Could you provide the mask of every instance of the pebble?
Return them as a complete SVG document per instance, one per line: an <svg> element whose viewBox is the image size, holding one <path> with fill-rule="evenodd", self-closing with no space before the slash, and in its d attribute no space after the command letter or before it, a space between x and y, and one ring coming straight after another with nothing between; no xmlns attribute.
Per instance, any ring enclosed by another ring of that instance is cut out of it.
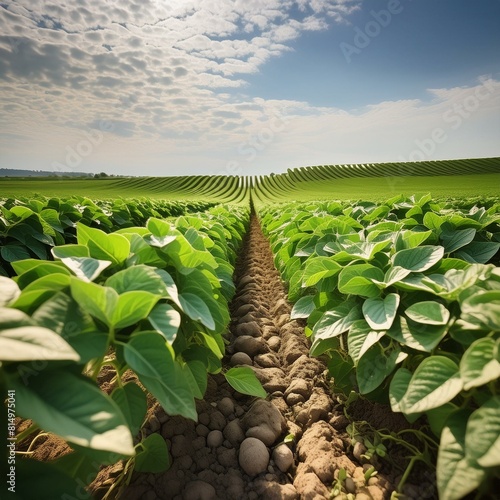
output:
<svg viewBox="0 0 500 500"><path fill-rule="evenodd" d="M216 496L217 497L215 488L210 484L203 481L197 480L187 484L183 494L183 499L188 500L216 500Z"/></svg>
<svg viewBox="0 0 500 500"><path fill-rule="evenodd" d="M190 455L184 455L178 459L179 466L183 469L189 469L193 463L193 461Z"/></svg>
<svg viewBox="0 0 500 500"><path fill-rule="evenodd" d="M210 430L205 425L201 424L200 424L196 426L196 432L198 436L202 436L205 437L209 434Z"/></svg>
<svg viewBox="0 0 500 500"><path fill-rule="evenodd" d="M198 419L200 423L206 426L210 423L210 416L208 413L204 412L199 414Z"/></svg>
<svg viewBox="0 0 500 500"><path fill-rule="evenodd" d="M252 365L252 361L251 357L247 354L243 352L236 352L238 353L233 354L230 360L230 364L231 366L244 365Z"/></svg>
<svg viewBox="0 0 500 500"><path fill-rule="evenodd" d="M224 397L217 403L217 407L222 414L226 417L227 417L234 413L235 407L234 408L234 403L232 399L228 397Z"/></svg>
<svg viewBox="0 0 500 500"><path fill-rule="evenodd" d="M348 477L347 477L344 482L345 487L348 493L350 493L355 494L356 490L356 486L352 478Z"/></svg>
<svg viewBox="0 0 500 500"><path fill-rule="evenodd" d="M209 429L214 430L218 430L222 431L226 425L226 420L224 416L219 410L213 412L210 416L209 424L208 425Z"/></svg>
<svg viewBox="0 0 500 500"><path fill-rule="evenodd" d="M291 467L294 462L293 454L290 448L285 444L281 444L274 449L272 456L272 458L275 464L282 472L286 472Z"/></svg>
<svg viewBox="0 0 500 500"><path fill-rule="evenodd" d="M238 460L241 467L249 476L254 476L263 472L266 470L269 463L269 452L265 444L257 438L252 437L248 437L241 443Z"/></svg>
<svg viewBox="0 0 500 500"><path fill-rule="evenodd" d="M212 448L216 448L222 445L223 441L223 433L219 430L213 430L211 431L210 431L206 438L206 442L208 447Z"/></svg>
<svg viewBox="0 0 500 500"><path fill-rule="evenodd" d="M227 424L223 432L224 437L229 441L231 445L236 446L240 444L245 438L245 435L241 426L239 419L235 419Z"/></svg>
<svg viewBox="0 0 500 500"><path fill-rule="evenodd" d="M271 337L268 341L268 346L272 351L277 352L279 349L281 345L281 341L280 337L274 336L275 337Z"/></svg>
<svg viewBox="0 0 500 500"><path fill-rule="evenodd" d="M300 395L302 394L291 393L286 397L286 401L289 406L294 406L295 404L299 404L304 402L305 400L304 396Z"/></svg>
<svg viewBox="0 0 500 500"><path fill-rule="evenodd" d="M365 446L360 442L356 442L353 448L353 454L356 459L359 463L367 461L360 455L363 455L367 450Z"/></svg>

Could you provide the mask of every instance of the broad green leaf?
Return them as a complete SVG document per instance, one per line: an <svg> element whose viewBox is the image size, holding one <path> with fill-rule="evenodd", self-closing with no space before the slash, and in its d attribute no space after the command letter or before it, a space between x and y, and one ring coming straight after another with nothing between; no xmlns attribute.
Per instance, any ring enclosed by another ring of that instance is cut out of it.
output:
<svg viewBox="0 0 500 500"><path fill-rule="evenodd" d="M72 244L63 245L57 246L51 249L51 252L55 259L59 259L75 257L90 257L88 247L84 245Z"/></svg>
<svg viewBox="0 0 500 500"><path fill-rule="evenodd" d="M500 248L500 243L493 242L473 241L459 250L455 255L467 261L468 262L485 264L493 258Z"/></svg>
<svg viewBox="0 0 500 500"><path fill-rule="evenodd" d="M9 379L9 386L16 391L16 409L22 417L30 418L46 431L55 433L70 442L85 447L112 452L127 456L134 455L134 450L131 433L121 412L115 402L96 385L90 382L87 378L75 375L68 371L50 370L37 377L31 377L27 386L17 379Z"/></svg>
<svg viewBox="0 0 500 500"><path fill-rule="evenodd" d="M451 315L444 305L434 301L422 301L424 302L419 302L412 305L405 310L405 314L412 320L416 322L431 325L446 325Z"/></svg>
<svg viewBox="0 0 500 500"><path fill-rule="evenodd" d="M308 296L301 297L294 305L292 309L291 315L291 319L308 318L312 312L317 308L314 302L314 295L306 295Z"/></svg>
<svg viewBox="0 0 500 500"><path fill-rule="evenodd" d="M462 312L461 319L469 323L483 325L486 327L495 331L500 331L500 290L493 291L489 291L476 293L468 297L462 301L461 306Z"/></svg>
<svg viewBox="0 0 500 500"><path fill-rule="evenodd" d="M0 275L0 307L5 306L12 302L19 296L21 292L16 282L9 278Z"/></svg>
<svg viewBox="0 0 500 500"><path fill-rule="evenodd" d="M441 233L440 238L443 244L446 253L452 253L470 243L474 238L476 234L476 229L471 228L459 230L450 228L450 229Z"/></svg>
<svg viewBox="0 0 500 500"><path fill-rule="evenodd" d="M403 412L401 405L401 401L402 401L407 391L412 377L412 373L408 369L404 368L400 368L394 375L391 381L389 391L389 397L391 408L393 412Z"/></svg>
<svg viewBox="0 0 500 500"><path fill-rule="evenodd" d="M135 265L131 267L115 273L106 280L106 285L116 290L119 295L125 293L123 292L141 290L146 291L161 297L165 295L166 291L166 286L162 279L155 268L145 265Z"/></svg>
<svg viewBox="0 0 500 500"><path fill-rule="evenodd" d="M380 298L370 298L364 301L362 308L363 314L370 327L375 330L388 330L392 325L396 316L398 307L400 302L400 296L395 293L391 293L382 299Z"/></svg>
<svg viewBox="0 0 500 500"><path fill-rule="evenodd" d="M138 472L147 473L160 473L166 471L170 466L170 457L166 442L162 435L157 433L153 433L147 437L137 446L138 450L134 463L134 470Z"/></svg>
<svg viewBox="0 0 500 500"><path fill-rule="evenodd" d="M184 371L187 377L191 384L191 389L194 397L198 399L203 399L204 395L206 391L208 379L207 376L207 366L201 361L195 359L187 362L184 367Z"/></svg>
<svg viewBox="0 0 500 500"><path fill-rule="evenodd" d="M254 372L250 367L234 367L225 372L225 377L228 383L236 390L242 394L264 398L266 398L267 394Z"/></svg>
<svg viewBox="0 0 500 500"><path fill-rule="evenodd" d="M341 272L339 276L338 290L342 293L349 295L350 294L359 295L365 297L375 297L381 294L380 289L372 280L378 282L382 282L384 278L384 274L382 270L370 264L353 264L355 265L346 266Z"/></svg>
<svg viewBox="0 0 500 500"><path fill-rule="evenodd" d="M40 260L37 265L19 275L16 282L22 291L41 278L48 277L57 274L63 274L67 276L71 276L70 272L61 262L49 262Z"/></svg>
<svg viewBox="0 0 500 500"><path fill-rule="evenodd" d="M463 383L460 378L458 366L451 360L443 356L434 355L423 360L415 371L409 384L408 389L399 404L401 409L405 414L420 413L440 406L452 400L463 389Z"/></svg>
<svg viewBox="0 0 500 500"><path fill-rule="evenodd" d="M385 332L381 332L373 331L367 322L363 320L356 320L349 330L347 339L348 341L348 352L353 360L355 366L357 365L360 359L372 345L376 344L385 334Z"/></svg>
<svg viewBox="0 0 500 500"><path fill-rule="evenodd" d="M399 266L393 266L388 269L385 274L383 282L386 288L401 280L407 277L412 271L403 268Z"/></svg>
<svg viewBox="0 0 500 500"><path fill-rule="evenodd" d="M23 326L37 326L36 322L29 316L23 312L19 310L14 308L10 308L0 307L0 331L3 330L15 328Z"/></svg>
<svg viewBox="0 0 500 500"><path fill-rule="evenodd" d="M56 463L44 462L34 459L28 458L24 459L16 459L16 480L15 493L10 492L5 496L14 500L21 500L34 498L34 493L37 500L53 500L56 498L64 499L68 492L73 492L80 491L81 483L74 478L69 476L65 471L58 468ZM36 493L34 490L34 485L36 485Z"/></svg>
<svg viewBox="0 0 500 500"><path fill-rule="evenodd" d="M169 273L164 270L160 269L156 269L155 271L160 277L165 285L166 289L167 297L182 310L182 305L179 300L178 295L178 291L177 286L172 277Z"/></svg>
<svg viewBox="0 0 500 500"><path fill-rule="evenodd" d="M97 465L101 463L96 461L91 456L92 453L88 453L88 449L83 448L79 448L69 453L51 461L50 464L71 477L79 480L86 484L90 481L93 481L101 468ZM74 449L78 447L73 444ZM60 498L64 498L63 494ZM111 456L114 454L108 454Z"/></svg>
<svg viewBox="0 0 500 500"><path fill-rule="evenodd" d="M39 326L21 326L17 328L0 330L0 357L2 361L21 361L44 360L58 360L79 361L80 357L76 351L60 336L54 332L46 328Z"/></svg>
<svg viewBox="0 0 500 500"><path fill-rule="evenodd" d="M73 297L82 308L92 316L103 322L109 326L113 326L113 318L118 302L118 294L114 289L89 282L85 282L76 278L71 278L71 291Z"/></svg>
<svg viewBox="0 0 500 500"><path fill-rule="evenodd" d="M113 390L111 397L119 407L127 423L133 437L135 437L138 433L141 427L147 412L147 397L143 390L134 382L129 382Z"/></svg>
<svg viewBox="0 0 500 500"><path fill-rule="evenodd" d="M129 255L130 251L130 243L126 237L120 234L107 234L98 229L88 227L79 222L77 225L77 240L79 245L83 245L88 246L90 257L100 260L108 260L117 265L123 264Z"/></svg>
<svg viewBox="0 0 500 500"><path fill-rule="evenodd" d="M470 416L467 424L465 440L465 450L467 460L472 463L476 462L482 467L497 467L500 463L500 396L493 396Z"/></svg>
<svg viewBox="0 0 500 500"><path fill-rule="evenodd" d="M361 319L361 312L359 307L355 301L347 301L324 313L320 320L314 325L313 332L314 339L327 339L338 336L347 331L356 320Z"/></svg>
<svg viewBox="0 0 500 500"><path fill-rule="evenodd" d="M135 371L141 382L159 402L169 415L181 415L196 421L197 415L193 395L189 383L186 379L182 368L174 359L162 336L156 333L145 332L132 335L129 341L123 346L125 359L130 368Z"/></svg>
<svg viewBox="0 0 500 500"><path fill-rule="evenodd" d="M335 390L339 390L345 395L349 394L350 391L355 388L356 379L354 366L352 360L348 357L343 355L341 352L334 350L329 353L330 357L328 364L329 373L333 379L333 383Z"/></svg>
<svg viewBox="0 0 500 500"><path fill-rule="evenodd" d="M29 259L33 256L29 253L28 249L24 246L18 245L9 244L3 245L0 249L0 254L3 259L7 262L14 262L20 260Z"/></svg>
<svg viewBox="0 0 500 500"><path fill-rule="evenodd" d="M92 282L100 275L102 271L111 265L112 261L99 260L88 257L62 257L60 259L64 264L69 269L79 278L87 282Z"/></svg>
<svg viewBox="0 0 500 500"><path fill-rule="evenodd" d="M143 319L147 318L153 308L159 300L158 296L146 291L141 290L125 292L119 295L112 316L112 325L116 328L123 328L137 323Z"/></svg>
<svg viewBox="0 0 500 500"><path fill-rule="evenodd" d="M445 404L436 408L429 410L425 413L432 431L437 437L441 436L442 431L447 420L450 415L459 409L459 407L452 403L445 403Z"/></svg>
<svg viewBox="0 0 500 500"><path fill-rule="evenodd" d="M181 317L178 311L168 304L160 303L155 305L148 317L148 320L156 331L164 336L167 341L170 345L175 341L179 327L181 323Z"/></svg>
<svg viewBox="0 0 500 500"><path fill-rule="evenodd" d="M447 333L447 325L430 325L414 322L402 316L398 316L390 329L385 333L390 337L396 340L402 344L417 350L427 352L431 352L437 346Z"/></svg>
<svg viewBox="0 0 500 500"><path fill-rule="evenodd" d="M424 246L401 250L394 254L392 261L393 266L399 266L413 272L422 272L432 267L442 259L444 255L444 248L440 246L435 246L428 245Z"/></svg>
<svg viewBox="0 0 500 500"><path fill-rule="evenodd" d="M183 293L179 294L178 298L183 310L192 320L200 322L210 330L215 330L215 323L209 308L205 302L198 296L192 293Z"/></svg>
<svg viewBox="0 0 500 500"><path fill-rule="evenodd" d="M339 272L342 268L341 265L327 257L316 257L307 262L304 270L303 281L303 286L307 287L316 285L322 278L333 276Z"/></svg>
<svg viewBox="0 0 500 500"><path fill-rule="evenodd" d="M476 463L467 460L466 455L466 432L468 412L464 410L459 410L449 416L441 434L440 447L439 445L437 464L437 483L440 500L459 500L477 488L481 483L487 472Z"/></svg>
<svg viewBox="0 0 500 500"><path fill-rule="evenodd" d="M460 375L464 383L464 390L468 390L474 387L478 387L496 379L500 377L500 362L496 359L498 342L491 338L487 337L479 339L472 343L463 355L460 361Z"/></svg>
<svg viewBox="0 0 500 500"><path fill-rule="evenodd" d="M386 353L380 344L373 344L361 357L357 365L356 377L359 388L360 394L368 394L380 386L387 376L391 374L397 362L400 351L399 346L391 350L389 354Z"/></svg>

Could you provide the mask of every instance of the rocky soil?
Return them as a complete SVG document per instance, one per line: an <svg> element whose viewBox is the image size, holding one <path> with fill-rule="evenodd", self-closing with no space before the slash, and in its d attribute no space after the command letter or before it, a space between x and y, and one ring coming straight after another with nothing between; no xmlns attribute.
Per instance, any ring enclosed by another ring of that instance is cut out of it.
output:
<svg viewBox="0 0 500 500"><path fill-rule="evenodd" d="M158 474L133 473L130 483L112 491L107 497L131 500L222 500L293 499L316 500L333 498L332 487L343 468L349 477L343 481L343 492L334 499L378 500L389 499L402 473L388 463L376 463L378 475L365 480L365 473L372 465L362 456L363 448L353 447L346 433L347 419L340 404L331 396L323 361L308 356L309 349L302 325L290 319L291 307L286 299L286 292L274 267L271 250L254 215L237 267L236 276L237 291L231 306L232 318L225 366L247 365L252 367L269 395L266 400L241 395L232 389L222 375L210 376L205 399L197 403L198 421L168 416L154 400L150 401L146 434L159 432L168 444L173 464L167 472ZM90 489L96 499L104 498L123 468L122 463L102 469ZM359 418L395 428L404 424L392 415L387 408L367 404L357 412L364 412ZM435 498L432 478L424 496L422 488L408 487L406 499ZM43 447L58 441L49 440L40 445L39 457L47 459L55 454L42 454ZM416 484L420 478L410 478Z"/></svg>

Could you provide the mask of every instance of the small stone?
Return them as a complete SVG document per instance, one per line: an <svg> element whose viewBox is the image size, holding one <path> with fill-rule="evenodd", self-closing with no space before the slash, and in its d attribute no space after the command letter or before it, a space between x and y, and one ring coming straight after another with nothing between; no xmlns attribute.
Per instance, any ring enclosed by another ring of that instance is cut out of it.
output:
<svg viewBox="0 0 500 500"><path fill-rule="evenodd" d="M281 339L277 336L273 336L275 337L271 337L268 341L268 346L272 351L277 352L279 351L281 344Z"/></svg>
<svg viewBox="0 0 500 500"><path fill-rule="evenodd" d="M219 430L213 430L211 431L210 431L206 439L207 446L211 448L216 448L222 445L223 441L223 435L221 431Z"/></svg>
<svg viewBox="0 0 500 500"><path fill-rule="evenodd" d="M235 419L227 424L223 432L225 438L234 446L238 446L245 438L245 434L241 426L239 419Z"/></svg>
<svg viewBox="0 0 500 500"><path fill-rule="evenodd" d="M241 444L239 452L239 463L243 470L250 476L254 476L263 472L266 470L269 463L269 452L265 444L261 441L253 437L247 437Z"/></svg>
<svg viewBox="0 0 500 500"><path fill-rule="evenodd" d="M294 462L293 454L289 447L285 444L281 444L274 449L272 456L272 458L277 467L283 472L287 472Z"/></svg>
<svg viewBox="0 0 500 500"><path fill-rule="evenodd" d="M219 411L214 411L210 416L210 420L208 425L209 429L214 430L218 430L222 431L226 425L226 420L223 414Z"/></svg>
<svg viewBox="0 0 500 500"><path fill-rule="evenodd" d="M193 463L193 461L190 455L184 455L178 459L178 461L180 468L185 469L185 470L190 468Z"/></svg>
<svg viewBox="0 0 500 500"><path fill-rule="evenodd" d="M252 321L247 323L241 323L236 326L236 335L239 336L245 336L243 335L250 336L256 338L261 337L262 333L256 321Z"/></svg>
<svg viewBox="0 0 500 500"><path fill-rule="evenodd" d="M291 393L286 397L286 401L289 406L294 406L295 404L299 404L304 402L305 400L304 396L300 395L302 394Z"/></svg>
<svg viewBox="0 0 500 500"><path fill-rule="evenodd" d="M210 421L210 416L208 413L204 412L199 414L198 419L200 423L206 426L208 426L208 425Z"/></svg>
<svg viewBox="0 0 500 500"><path fill-rule="evenodd" d="M216 496L217 497L215 488L210 484L199 480L188 483L184 491L183 498L185 500L216 500Z"/></svg>
<svg viewBox="0 0 500 500"><path fill-rule="evenodd" d="M233 354L230 360L230 366L247 365L252 365L252 361L251 357L247 354L243 352L238 352L234 354Z"/></svg>
<svg viewBox="0 0 500 500"><path fill-rule="evenodd" d="M234 413L234 403L232 399L228 397L224 397L217 403L217 407L222 414L226 417L227 417L233 413Z"/></svg>
<svg viewBox="0 0 500 500"><path fill-rule="evenodd" d="M356 486L352 478L348 477L347 477L344 482L345 487L348 493L355 494L356 492Z"/></svg>
<svg viewBox="0 0 500 500"><path fill-rule="evenodd" d="M243 352L252 358L256 355L264 352L265 348L264 341L260 338L255 338L251 336L247 335L243 335L235 339L233 346L236 352Z"/></svg>
<svg viewBox="0 0 500 500"><path fill-rule="evenodd" d="M227 448L222 447L217 450L217 455L218 461L220 465L226 468L233 468L238 466L238 459L236 449L234 448L227 449Z"/></svg>
<svg viewBox="0 0 500 500"><path fill-rule="evenodd" d="M357 461L361 463L367 461L361 455L365 454L367 450L363 443L359 442L356 442L353 448L353 456L355 457Z"/></svg>
<svg viewBox="0 0 500 500"><path fill-rule="evenodd" d="M200 424L196 426L196 432L198 436L201 436L206 437L209 433L210 431L207 426L203 425L204 424Z"/></svg>

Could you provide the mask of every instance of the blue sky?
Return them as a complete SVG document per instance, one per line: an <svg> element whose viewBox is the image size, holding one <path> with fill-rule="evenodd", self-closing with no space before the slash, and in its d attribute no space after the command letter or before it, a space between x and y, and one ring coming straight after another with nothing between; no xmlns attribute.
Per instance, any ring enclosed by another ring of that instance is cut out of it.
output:
<svg viewBox="0 0 500 500"><path fill-rule="evenodd" d="M430 0L151 0L69 0L65 2L40 0L0 0L0 167L138 175L185 175L214 174L261 175L307 165L500 156L500 1Z"/></svg>

